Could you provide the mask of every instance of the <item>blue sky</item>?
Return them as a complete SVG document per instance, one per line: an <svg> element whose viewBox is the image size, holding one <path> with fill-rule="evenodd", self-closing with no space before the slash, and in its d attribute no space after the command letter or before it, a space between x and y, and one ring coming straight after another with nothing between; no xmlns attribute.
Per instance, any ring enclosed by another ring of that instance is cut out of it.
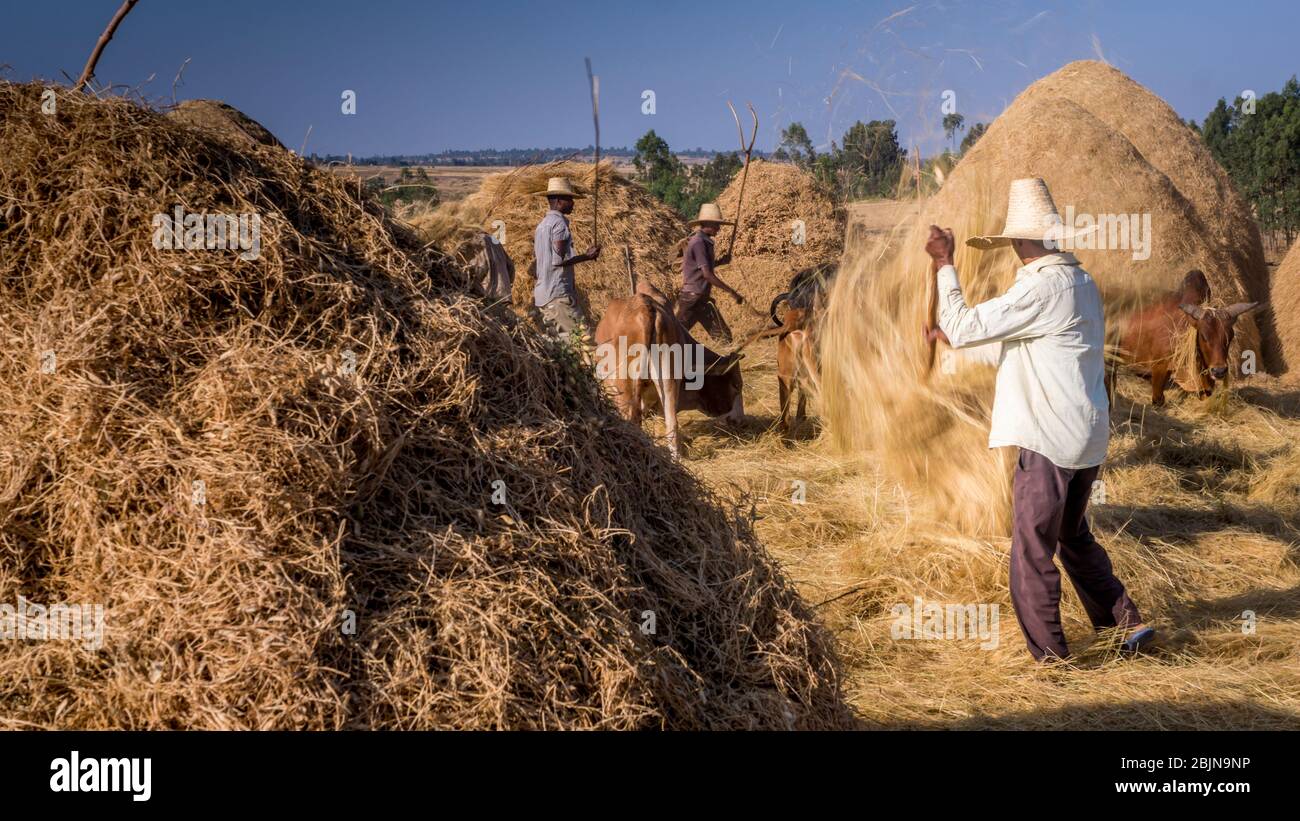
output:
<svg viewBox="0 0 1300 821"><path fill-rule="evenodd" d="M149 98L170 101L176 71L189 58L176 98L216 97L244 110L296 149L311 126L308 150L324 153L418 153L454 148L589 145L593 133L582 57L590 55L602 84L602 144L627 146L652 127L675 148L733 148L738 139L725 100L752 101L763 119L757 146L773 149L782 126L801 120L819 145L838 138L854 120L896 118L903 139L930 152L941 147L942 94L950 89L968 122L992 120L1027 84L1072 60L1101 56L1165 98L1182 116L1201 120L1220 96L1276 90L1300 68L1294 41L1300 13L1293 2L1120 2L1116 1L856 2L841 0L722 2L470 2L229 0L219 4L142 0L125 22L99 64L99 81L141 88ZM0 20L0 60L12 80L76 76L119 0L7 1ZM357 92L357 115L340 113L343 90ZM656 114L642 114L642 92L655 91Z"/></svg>

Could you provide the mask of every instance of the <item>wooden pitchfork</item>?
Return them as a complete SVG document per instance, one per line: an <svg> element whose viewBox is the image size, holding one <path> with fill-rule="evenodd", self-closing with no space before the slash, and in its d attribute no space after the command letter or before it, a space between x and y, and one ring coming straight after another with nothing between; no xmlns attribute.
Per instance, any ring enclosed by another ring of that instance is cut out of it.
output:
<svg viewBox="0 0 1300 821"><path fill-rule="evenodd" d="M727 104L732 114L737 126L740 142L741 150L744 155L744 163L734 225L727 250L726 257L731 255L736 239L741 227L741 211L748 171L759 124L757 114L751 102L746 104L753 120L753 126L750 138L746 141L740 119L734 106L729 100Z"/></svg>

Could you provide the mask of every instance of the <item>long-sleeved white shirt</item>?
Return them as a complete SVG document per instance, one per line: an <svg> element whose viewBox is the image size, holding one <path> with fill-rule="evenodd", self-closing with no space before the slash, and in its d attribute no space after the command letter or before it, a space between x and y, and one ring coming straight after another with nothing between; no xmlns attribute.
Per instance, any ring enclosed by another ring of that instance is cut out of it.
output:
<svg viewBox="0 0 1300 821"><path fill-rule="evenodd" d="M1005 294L972 307L965 302L954 266L948 265L938 270L938 324L955 349L996 341L1001 342L989 447L1019 446L1044 455L1060 468L1079 469L1103 463L1109 441L1109 405L1104 382L1104 318L1101 297L1094 281L1071 254L1059 253L1037 258L1017 271L1015 283Z"/></svg>

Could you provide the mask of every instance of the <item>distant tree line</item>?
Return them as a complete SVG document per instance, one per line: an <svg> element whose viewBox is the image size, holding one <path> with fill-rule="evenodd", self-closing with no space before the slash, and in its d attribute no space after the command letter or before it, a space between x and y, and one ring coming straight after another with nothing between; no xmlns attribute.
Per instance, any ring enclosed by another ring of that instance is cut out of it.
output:
<svg viewBox="0 0 1300 821"><path fill-rule="evenodd" d="M1253 99L1238 97L1231 103L1221 98L1199 127L1192 121L1188 124L1198 130L1212 154L1224 168L1238 189L1251 204L1262 232L1275 237L1281 234L1288 248L1300 231L1300 85L1294 75L1279 92L1272 92Z"/></svg>
<svg viewBox="0 0 1300 821"><path fill-rule="evenodd" d="M320 155L313 153L308 157L317 164L350 162L354 165L380 165L401 167L410 166L514 166L549 162L570 158L590 158L594 153L594 145L583 148L569 147L507 149L451 150L436 153L351 157L334 154ZM630 159L635 156L635 150L627 147L601 147L602 157ZM695 158L710 158L717 152L698 148L676 151L677 156Z"/></svg>

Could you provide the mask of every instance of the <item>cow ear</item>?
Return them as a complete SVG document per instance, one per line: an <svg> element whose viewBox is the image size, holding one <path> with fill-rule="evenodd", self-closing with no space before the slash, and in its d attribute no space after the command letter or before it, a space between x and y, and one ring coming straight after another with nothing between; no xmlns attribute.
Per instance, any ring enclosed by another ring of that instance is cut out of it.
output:
<svg viewBox="0 0 1300 821"><path fill-rule="evenodd" d="M1201 306L1183 303L1179 307L1187 314L1194 319L1199 321L1203 315L1205 309Z"/></svg>
<svg viewBox="0 0 1300 821"><path fill-rule="evenodd" d="M1256 302L1240 303L1236 303L1230 306L1226 309L1229 316L1234 318L1260 307L1261 303L1257 301Z"/></svg>

